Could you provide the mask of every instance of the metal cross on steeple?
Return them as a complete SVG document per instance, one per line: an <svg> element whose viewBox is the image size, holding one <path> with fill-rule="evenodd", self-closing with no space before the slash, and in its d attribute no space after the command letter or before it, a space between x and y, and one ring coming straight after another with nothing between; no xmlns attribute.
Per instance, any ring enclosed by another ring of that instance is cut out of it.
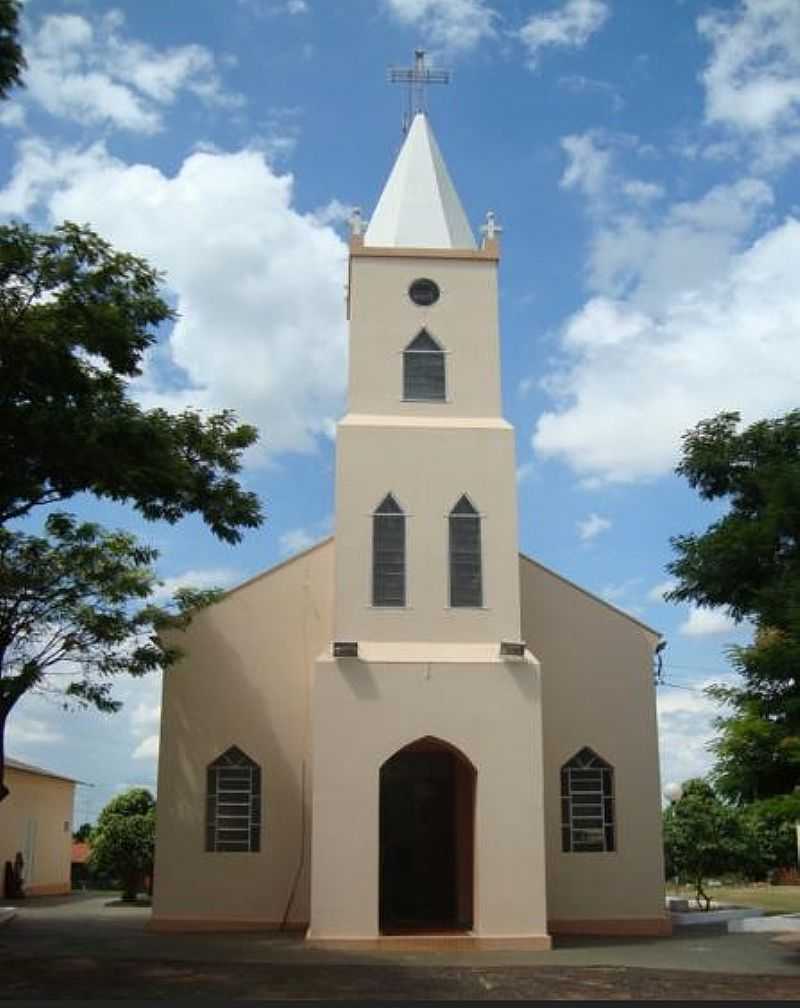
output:
<svg viewBox="0 0 800 1008"><path fill-rule="evenodd" d="M436 68L427 67L425 61L425 49L416 49L414 53L415 60L413 68L402 68L390 67L388 71L388 79L390 83L408 85L408 108L403 130L406 134L415 113L425 111L425 87L430 84L449 84L451 77L450 71Z"/></svg>

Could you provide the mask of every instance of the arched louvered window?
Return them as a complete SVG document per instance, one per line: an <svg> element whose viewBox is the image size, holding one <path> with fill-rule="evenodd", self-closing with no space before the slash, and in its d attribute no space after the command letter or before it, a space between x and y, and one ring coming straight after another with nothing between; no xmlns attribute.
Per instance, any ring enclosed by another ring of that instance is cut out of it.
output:
<svg viewBox="0 0 800 1008"><path fill-rule="evenodd" d="M445 354L440 346L424 328L406 348L403 354L403 398L407 400L444 401L446 397L445 364Z"/></svg>
<svg viewBox="0 0 800 1008"><path fill-rule="evenodd" d="M615 827L614 772L611 766L589 748L583 748L561 768L562 842L562 850L566 852L610 852L615 850Z"/></svg>
<svg viewBox="0 0 800 1008"><path fill-rule="evenodd" d="M260 850L261 812L261 771L259 766L237 747L233 745L207 767L206 850L210 852L256 852Z"/></svg>
<svg viewBox="0 0 800 1008"><path fill-rule="evenodd" d="M449 557L450 607L481 607L483 603L481 549L481 517L466 494L461 496L451 511L449 517Z"/></svg>
<svg viewBox="0 0 800 1008"><path fill-rule="evenodd" d="M373 513L373 555L372 578L372 605L382 607L405 607L405 543L406 537L405 514L390 492L384 498Z"/></svg>

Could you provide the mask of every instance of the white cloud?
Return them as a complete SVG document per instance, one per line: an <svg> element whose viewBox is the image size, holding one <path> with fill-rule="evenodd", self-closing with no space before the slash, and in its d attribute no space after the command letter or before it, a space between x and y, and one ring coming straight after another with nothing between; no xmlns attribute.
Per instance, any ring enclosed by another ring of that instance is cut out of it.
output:
<svg viewBox="0 0 800 1008"><path fill-rule="evenodd" d="M535 471L535 465L533 462L529 461L518 466L516 470L516 479L518 484L525 482L531 478Z"/></svg>
<svg viewBox="0 0 800 1008"><path fill-rule="evenodd" d="M609 7L605 0L565 0L561 5L545 13L533 15L519 31L518 36L528 50L531 66L535 65L542 49L551 46L570 48L581 48L586 44L591 36L603 26L610 13Z"/></svg>
<svg viewBox="0 0 800 1008"><path fill-rule="evenodd" d="M611 156L609 151L603 149L597 144L595 135L591 132L580 135L573 135L562 138L561 145L567 156L567 162L559 184L564 189L577 189L590 198L597 198L604 192L608 184Z"/></svg>
<svg viewBox="0 0 800 1008"><path fill-rule="evenodd" d="M261 430L261 443L248 454L252 463L284 451L311 452L342 408L346 368L346 348L343 291L347 247L332 228L293 208L293 176L276 174L259 151L245 150L235 153L204 151L190 154L172 177L147 164L127 164L110 156L101 143L84 150L55 148L38 140L23 141L11 180L0 194L0 213L87 221L117 247L142 255L164 272L168 286L174 292L179 319L137 386L144 403L178 410L187 405L210 410L229 407ZM157 360L166 355L184 377L184 386L163 385Z"/></svg>
<svg viewBox="0 0 800 1008"><path fill-rule="evenodd" d="M132 759L150 760L157 759L159 751L159 734L151 734L142 739L132 753Z"/></svg>
<svg viewBox="0 0 800 1008"><path fill-rule="evenodd" d="M645 204L664 196L665 192L663 186L634 179L623 183L622 189L625 194L636 203Z"/></svg>
<svg viewBox="0 0 800 1008"><path fill-rule="evenodd" d="M282 554L287 555L301 552L318 543L324 538L331 534L334 519L332 514L327 514L320 519L305 527L300 527L288 530L279 537L279 546Z"/></svg>
<svg viewBox="0 0 800 1008"><path fill-rule="evenodd" d="M678 631L682 636L697 637L721 634L728 634L735 630L736 624L724 609L713 609L690 606L688 618L679 626Z"/></svg>
<svg viewBox="0 0 800 1008"><path fill-rule="evenodd" d="M484 0L384 0L388 11L402 24L416 29L434 47L454 54L474 49L481 41L495 37L494 22L498 15Z"/></svg>
<svg viewBox="0 0 800 1008"><path fill-rule="evenodd" d="M698 200L671 205L657 224L648 224L635 214L600 216L589 254L589 285L598 293L567 321L561 332L562 365L544 379L556 407L540 416L532 441L539 457L563 459L588 483L629 482L668 473L677 462L681 435L700 420L723 410L739 409L746 423L796 406L800 366L796 340L800 322L800 294L794 265L800 256L800 221L790 218L752 240L772 199L772 191L761 180L744 178L731 185L718 185Z"/></svg>
<svg viewBox="0 0 800 1008"><path fill-rule="evenodd" d="M308 529L302 528L298 528L287 531L279 537L279 546L282 553L287 555L301 552L314 544L318 539Z"/></svg>
<svg viewBox="0 0 800 1008"><path fill-rule="evenodd" d="M308 14L310 10L307 0L238 0L239 5L258 17L271 17L283 15L295 16Z"/></svg>
<svg viewBox="0 0 800 1008"><path fill-rule="evenodd" d="M13 102L4 101L0 109L0 125L9 128L21 128L25 123L25 108L18 102Z"/></svg>
<svg viewBox="0 0 800 1008"><path fill-rule="evenodd" d="M612 526L612 521L595 513L591 513L585 520L579 520L576 524L580 540L584 542L589 542L605 531L609 530Z"/></svg>
<svg viewBox="0 0 800 1008"><path fill-rule="evenodd" d="M160 702L150 703L144 701L140 701L131 713L130 718L134 731L142 731L160 723L161 707Z"/></svg>
<svg viewBox="0 0 800 1008"><path fill-rule="evenodd" d="M796 0L744 0L731 9L713 10L697 19L698 32L711 44L710 59L701 77L706 89L705 113L707 122L728 127L754 144L759 160L766 165L777 166L800 153L800 6Z"/></svg>
<svg viewBox="0 0 800 1008"><path fill-rule="evenodd" d="M242 572L236 569L228 568L208 568L206 569L190 569L177 575L165 578L154 593L152 597L155 602L162 603L170 599L173 594L177 589L189 587L201 590L216 588L228 588L243 579Z"/></svg>
<svg viewBox="0 0 800 1008"><path fill-rule="evenodd" d="M656 183L622 176L614 163L620 151L633 152L641 157L651 150L632 134L598 129L591 129L582 134L573 134L562 138L561 146L566 156L566 163L559 183L561 188L581 193L586 199L588 208L595 217L617 219L633 206L637 209L664 195L663 187Z"/></svg>
<svg viewBox="0 0 800 1008"><path fill-rule="evenodd" d="M5 740L8 747L50 743L58 742L63 739L63 735L54 729L43 720L26 716L22 714L12 711L7 723L5 731Z"/></svg>
<svg viewBox="0 0 800 1008"><path fill-rule="evenodd" d="M53 115L92 125L110 125L135 132L154 133L162 128L162 110L176 101L180 92L187 91L207 104L238 105L243 99L224 91L217 73L214 56L207 48L193 44L159 49L123 35L124 15L119 11L112 11L103 17L90 20L76 14L48 15L29 37L25 46L28 68L25 74L26 94Z"/></svg>
<svg viewBox="0 0 800 1008"><path fill-rule="evenodd" d="M732 184L715 186L699 199L671 204L657 223L648 224L634 213L610 215L597 229L590 245L588 283L594 291L615 297L624 297L634 307L654 313L671 304L676 296L700 290L726 273L743 239L749 234L773 201L772 191L762 180L744 178Z"/></svg>
<svg viewBox="0 0 800 1008"><path fill-rule="evenodd" d="M577 74L559 76L558 86L574 94L597 94L608 97L615 112L621 111L625 104L624 100L618 90L608 82Z"/></svg>
<svg viewBox="0 0 800 1008"><path fill-rule="evenodd" d="M657 707L662 786L669 781L682 782L693 777L704 776L711 769L712 759L707 747L715 733L711 722L724 709L702 691L713 682L732 683L736 680L727 673L713 679L687 684L688 688L660 687L657 692Z"/></svg>
<svg viewBox="0 0 800 1008"><path fill-rule="evenodd" d="M657 602L664 602L664 595L675 587L676 583L673 579L668 579L655 585L649 591L647 596L650 601Z"/></svg>
<svg viewBox="0 0 800 1008"><path fill-rule="evenodd" d="M601 597L610 602L616 603L628 596L632 589L636 588L641 584L642 578L640 577L627 578L623 582L617 583L610 583L603 587L600 593Z"/></svg>

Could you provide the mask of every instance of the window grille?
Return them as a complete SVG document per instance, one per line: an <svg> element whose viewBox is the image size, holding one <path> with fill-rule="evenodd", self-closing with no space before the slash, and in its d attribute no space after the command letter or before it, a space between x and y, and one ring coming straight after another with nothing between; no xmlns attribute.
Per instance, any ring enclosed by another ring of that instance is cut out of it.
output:
<svg viewBox="0 0 800 1008"><path fill-rule="evenodd" d="M479 514L466 495L462 495L450 513L449 522L450 607L481 607L483 603L482 594L481 533L481 520Z"/></svg>
<svg viewBox="0 0 800 1008"><path fill-rule="evenodd" d="M373 606L394 607L405 607L405 543L406 539L405 516L401 508L391 494L387 494L373 513L373 569L372 602Z"/></svg>
<svg viewBox="0 0 800 1008"><path fill-rule="evenodd" d="M566 852L611 852L615 850L615 823L614 772L612 767L589 748L584 748L561 768L562 850Z"/></svg>
<svg viewBox="0 0 800 1008"><path fill-rule="evenodd" d="M206 850L210 852L258 852L260 848L261 810L261 769L246 755L234 745L207 767L207 781Z"/></svg>
<svg viewBox="0 0 800 1008"><path fill-rule="evenodd" d="M446 398L445 365L445 354L439 345L424 328L406 348L403 354L403 397L407 400L442 401Z"/></svg>

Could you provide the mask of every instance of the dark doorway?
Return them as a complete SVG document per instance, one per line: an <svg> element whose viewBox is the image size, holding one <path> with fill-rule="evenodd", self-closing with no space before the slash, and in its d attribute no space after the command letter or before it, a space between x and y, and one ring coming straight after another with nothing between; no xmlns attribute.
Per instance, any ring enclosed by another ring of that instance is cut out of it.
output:
<svg viewBox="0 0 800 1008"><path fill-rule="evenodd" d="M380 929L384 933L471 929L473 921L473 877L475 769L464 756L453 747L433 738L424 738L406 747L389 759L380 769L380 872L379 889Z"/></svg>

